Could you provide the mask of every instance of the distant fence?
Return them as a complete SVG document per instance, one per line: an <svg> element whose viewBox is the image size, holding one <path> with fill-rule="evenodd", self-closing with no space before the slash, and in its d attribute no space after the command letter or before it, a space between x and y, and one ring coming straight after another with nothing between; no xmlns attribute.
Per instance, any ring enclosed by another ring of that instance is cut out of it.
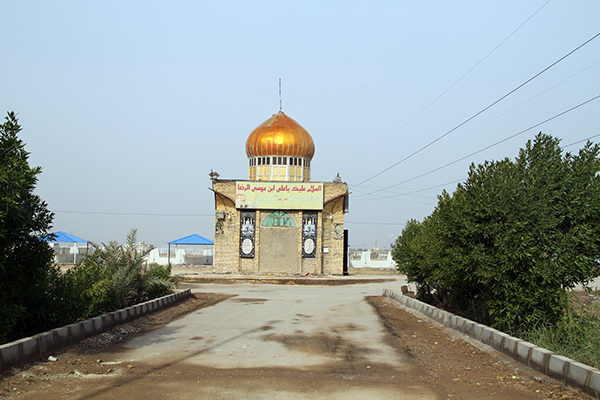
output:
<svg viewBox="0 0 600 400"><path fill-rule="evenodd" d="M193 251L189 251L185 249L179 248L169 254L167 250L163 249L154 249L148 254L148 263L155 263L161 265L167 265L169 262L173 265L213 266L213 254L211 249L205 249L201 252Z"/></svg>
<svg viewBox="0 0 600 400"><path fill-rule="evenodd" d="M349 262L350 268L359 268L382 269L395 269L396 265L392 258L391 252L387 250L351 250L349 252Z"/></svg>
<svg viewBox="0 0 600 400"><path fill-rule="evenodd" d="M54 262L61 265L68 264L76 264L82 262L89 255L93 254L95 249L90 245L82 245L62 246L58 243L51 243L54 253Z"/></svg>

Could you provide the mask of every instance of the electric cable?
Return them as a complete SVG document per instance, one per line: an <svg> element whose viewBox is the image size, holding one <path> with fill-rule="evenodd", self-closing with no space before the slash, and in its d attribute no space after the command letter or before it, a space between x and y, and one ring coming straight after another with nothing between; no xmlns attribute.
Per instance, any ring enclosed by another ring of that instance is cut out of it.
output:
<svg viewBox="0 0 600 400"><path fill-rule="evenodd" d="M55 213L83 214L94 215L103 215L126 216L149 216L172 217L214 217L214 214L180 214L158 213L137 213L115 212L107 212L85 211L78 211L56 210L49 210Z"/></svg>
<svg viewBox="0 0 600 400"><path fill-rule="evenodd" d="M591 136L587 138L579 140L579 141L574 142L567 145L563 146L563 149L580 143L585 142L586 142L591 139L596 137L600 136L600 134L596 134L596 135Z"/></svg>
<svg viewBox="0 0 600 400"><path fill-rule="evenodd" d="M571 79L587 70L600 63L600 59L585 68L568 77L534 96L512 108L501 114L476 127L455 138L448 141L445 145L466 135L477 130L511 112L529 102L537 98Z"/></svg>
<svg viewBox="0 0 600 400"><path fill-rule="evenodd" d="M407 180L383 188L366 194L369 195L401 185L430 174L457 163L482 152L511 139L524 133L570 112L591 102L600 98L600 94L571 108L553 116L545 120L518 132L512 135L492 144L454 161ZM377 197L378 200L386 197Z"/></svg>
<svg viewBox="0 0 600 400"><path fill-rule="evenodd" d="M429 147L440 140L464 125L503 100L523 87L577 51L598 37L600 33L598 33L591 38L568 53L521 84L512 90L464 121L426 145L415 151L401 160L377 173L369 178L353 186L356 187L361 185L388 171L393 168Z"/></svg>
<svg viewBox="0 0 600 400"><path fill-rule="evenodd" d="M403 196L413 195L413 194L421 192L439 188L439 187L443 187L454 183L458 183L463 181L466 179L462 178L433 186L426 188L416 190L409 192L403 193L387 196L381 196L376 199L394 199ZM353 201L369 200L373 200L371 199L362 199L358 198L360 199L353 199Z"/></svg>
<svg viewBox="0 0 600 400"><path fill-rule="evenodd" d="M404 124L390 135L365 153L348 164L342 167L341 171L358 161L365 157L370 153L394 136L414 120L435 103L469 74L499 48L518 31L530 20L548 4L552 0L549 0L545 3L502 41L493 49L451 85L439 95L424 108L411 118Z"/></svg>
<svg viewBox="0 0 600 400"><path fill-rule="evenodd" d="M344 221L345 224L367 225L387 225L402 226L406 224L404 223L392 223L372 222L364 222Z"/></svg>

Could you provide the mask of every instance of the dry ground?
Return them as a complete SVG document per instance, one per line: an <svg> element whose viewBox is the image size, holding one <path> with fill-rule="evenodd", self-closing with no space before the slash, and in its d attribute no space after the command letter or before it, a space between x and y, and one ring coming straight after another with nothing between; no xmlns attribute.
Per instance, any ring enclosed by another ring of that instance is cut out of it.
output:
<svg viewBox="0 0 600 400"><path fill-rule="evenodd" d="M353 385L360 385L361 380L371 385L375 381L405 387L424 385L434 388L442 399L590 399L577 390L563 387L560 383L507 359L481 345L473 344L419 315L407 311L388 299L380 296L365 298L378 313L389 334L386 339L390 345L409 356L415 364L410 373L398 377L398 371L383 365L365 365L349 350L344 363L301 371L291 368L268 368L220 370L189 365L173 364L158 368L138 363L117 363L103 361L113 359L123 348L123 343L135 336L164 326L169 322L201 308L214 305L230 296L207 293L197 293L193 297L171 308L120 326L95 337L88 339L56 356L57 361L49 361L6 373L0 383L0 397L9 399L90 398L161 398L165 393L150 393L148 379L166 390L176 385L179 393L187 387L189 395L172 398L197 398L193 394L199 385L214 387L215 398L235 398L222 394L226 389L251 382L273 389L273 399L278 391L283 390L310 395L316 386L332 391L347 380L353 380ZM328 354L340 350L340 346L327 337L311 337L310 349Z"/></svg>

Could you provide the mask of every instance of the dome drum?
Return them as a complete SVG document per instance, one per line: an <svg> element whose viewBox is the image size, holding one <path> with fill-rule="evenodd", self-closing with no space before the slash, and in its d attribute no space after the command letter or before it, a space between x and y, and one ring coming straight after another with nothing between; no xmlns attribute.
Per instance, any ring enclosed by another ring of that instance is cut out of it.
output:
<svg viewBox="0 0 600 400"><path fill-rule="evenodd" d="M263 156L259 157L253 157L249 159L249 180L256 180L289 181L297 181L301 182L310 180L310 166L311 160L306 158L299 157L277 156Z"/></svg>

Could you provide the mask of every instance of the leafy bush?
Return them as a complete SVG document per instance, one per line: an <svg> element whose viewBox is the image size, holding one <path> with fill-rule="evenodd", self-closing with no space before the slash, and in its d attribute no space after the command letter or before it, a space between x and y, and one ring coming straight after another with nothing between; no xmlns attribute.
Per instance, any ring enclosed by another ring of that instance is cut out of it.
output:
<svg viewBox="0 0 600 400"><path fill-rule="evenodd" d="M541 133L522 150L514 162L508 159L471 166L467 182L459 185L453 195L443 192L433 213L421 223L414 221L409 222L393 246L393 256L400 271L417 284L419 296L439 302L443 306L457 309L482 322L507 330L536 325L554 324L561 320L569 308L569 297L567 291L600 275L597 261L600 247L600 178L596 175L600 171L599 146L588 143L577 155L562 154L558 140Z"/></svg>
<svg viewBox="0 0 600 400"><path fill-rule="evenodd" d="M63 303L74 320L84 319L172 293L175 281L170 277L171 271L171 266L163 267L156 264L146 265L146 257L150 250L141 251L136 248L136 230L132 230L127 236L126 243L122 246L114 241L102 246L92 244L95 248L94 253L81 264L76 266L65 273L63 279L67 294L63 299Z"/></svg>
<svg viewBox="0 0 600 400"><path fill-rule="evenodd" d="M177 282L177 278L171 277L172 268L170 264L166 266L162 266L158 264L150 264L145 269L143 274L145 281L143 285L145 289L145 293L143 297L147 300L164 296L172 292L173 285Z"/></svg>

